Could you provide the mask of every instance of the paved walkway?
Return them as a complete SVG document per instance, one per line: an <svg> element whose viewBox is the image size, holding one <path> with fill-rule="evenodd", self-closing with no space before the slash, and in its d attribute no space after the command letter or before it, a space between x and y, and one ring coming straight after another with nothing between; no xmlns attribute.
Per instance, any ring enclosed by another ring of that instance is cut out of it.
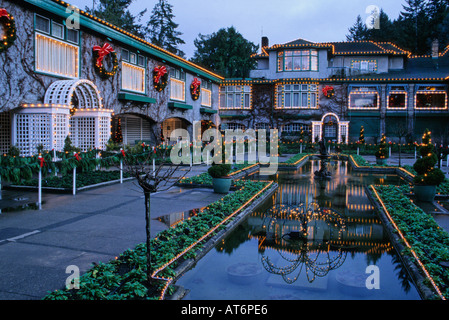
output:
<svg viewBox="0 0 449 320"><path fill-rule="evenodd" d="M93 262L108 262L127 249L145 241L145 224L143 195L133 181L80 192L76 195L56 194L43 194L43 210L27 210L0 214L0 300L23 300L43 298L47 292L64 287L67 276L66 267L70 265L79 266L81 275L88 270ZM152 221L151 232L153 236L168 227L166 223L159 221L158 218L168 222L176 219L186 211L206 206L222 197L209 189L183 189L174 187L167 191L154 194L151 199L151 213ZM206 166L198 166L188 176L194 175L204 171ZM34 194L22 193L22 197L34 197Z"/></svg>

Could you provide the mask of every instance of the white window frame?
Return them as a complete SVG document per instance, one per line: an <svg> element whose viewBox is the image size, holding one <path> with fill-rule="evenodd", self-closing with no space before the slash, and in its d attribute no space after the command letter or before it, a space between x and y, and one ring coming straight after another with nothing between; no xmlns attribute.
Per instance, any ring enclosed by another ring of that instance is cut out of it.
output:
<svg viewBox="0 0 449 320"><path fill-rule="evenodd" d="M277 98L276 109L318 109L318 86L315 84L283 84L276 87L276 94ZM307 104L304 103L304 97L308 98L307 99Z"/></svg>
<svg viewBox="0 0 449 320"><path fill-rule="evenodd" d="M220 87L219 100L220 98L220 109L230 109L247 110L251 109L252 103L252 85L232 85L230 86L224 86Z"/></svg>

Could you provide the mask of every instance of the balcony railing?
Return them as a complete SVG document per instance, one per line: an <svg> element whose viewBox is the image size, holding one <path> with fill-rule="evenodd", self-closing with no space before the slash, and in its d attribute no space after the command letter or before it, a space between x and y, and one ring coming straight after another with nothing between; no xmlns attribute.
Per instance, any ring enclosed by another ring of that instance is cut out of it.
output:
<svg viewBox="0 0 449 320"><path fill-rule="evenodd" d="M364 75L375 74L376 72L375 71L367 70L362 70L346 67L328 67L328 77L331 78L343 78L359 76Z"/></svg>

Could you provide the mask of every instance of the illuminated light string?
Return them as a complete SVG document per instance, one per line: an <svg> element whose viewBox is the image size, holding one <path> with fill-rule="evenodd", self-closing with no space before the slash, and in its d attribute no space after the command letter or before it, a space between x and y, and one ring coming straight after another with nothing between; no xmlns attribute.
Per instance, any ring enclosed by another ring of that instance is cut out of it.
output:
<svg viewBox="0 0 449 320"><path fill-rule="evenodd" d="M147 41L140 38L136 36L131 33L120 28L97 17L96 17L89 13L79 9L61 0L51 0L62 5L72 8L77 12L96 21L113 29L134 39L160 51L187 64L205 72L221 80L225 79L224 78L210 71L195 64L176 55Z"/></svg>
<svg viewBox="0 0 449 320"><path fill-rule="evenodd" d="M380 203L384 211L390 222L394 227L405 244L409 249L413 256L432 285L435 290L442 300L446 300L446 299L439 288L436 284L424 265L421 261L416 253L412 248L408 241L400 230L391 216L384 203L376 190L374 186L370 185L371 188L375 194L376 197Z"/></svg>
<svg viewBox="0 0 449 320"><path fill-rule="evenodd" d="M162 300L164 299L166 291L171 283L175 279L171 278L160 277L156 275L163 270L176 261L193 248L206 238L212 234L216 230L230 219L232 218L257 197L269 188L275 182L269 181L267 185L261 190L252 197L245 203L239 208L223 220L213 228L211 229L204 235L195 242L178 254L165 264L159 268L155 270L151 276L153 279L166 281L160 296L159 299Z"/></svg>

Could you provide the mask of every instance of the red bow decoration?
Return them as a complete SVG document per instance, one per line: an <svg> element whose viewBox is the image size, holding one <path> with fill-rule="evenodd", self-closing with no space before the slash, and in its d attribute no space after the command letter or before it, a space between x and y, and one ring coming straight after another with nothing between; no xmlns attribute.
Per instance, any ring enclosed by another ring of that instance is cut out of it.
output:
<svg viewBox="0 0 449 320"><path fill-rule="evenodd" d="M122 156L125 157L126 155L125 156L125 151L123 150L121 150Z"/></svg>
<svg viewBox="0 0 449 320"><path fill-rule="evenodd" d="M159 83L161 77L165 75L167 72L167 70L165 66L159 66L161 67L157 67L153 70L156 72L155 80L154 78L155 83Z"/></svg>
<svg viewBox="0 0 449 320"><path fill-rule="evenodd" d="M46 162L43 157L40 157L38 158L40 166L42 168Z"/></svg>
<svg viewBox="0 0 449 320"><path fill-rule="evenodd" d="M81 158L78 153L74 153L76 154L74 155L77 161L80 161L81 159Z"/></svg>
<svg viewBox="0 0 449 320"><path fill-rule="evenodd" d="M326 86L326 87L322 89L324 90L322 90L324 95L327 96L329 96L329 92L330 93L334 91L334 88L331 86Z"/></svg>
<svg viewBox="0 0 449 320"><path fill-rule="evenodd" d="M0 18L2 17L6 17L9 21L10 17L9 14L6 9L2 8L0 10Z"/></svg>
<svg viewBox="0 0 449 320"><path fill-rule="evenodd" d="M157 152L156 148L154 146L153 148L154 154L158 153Z"/></svg>
<svg viewBox="0 0 449 320"><path fill-rule="evenodd" d="M201 84L201 82L196 78L195 77L192 83L193 89L193 93L195 94L199 93L197 92L199 87Z"/></svg>
<svg viewBox="0 0 449 320"><path fill-rule="evenodd" d="M103 46L103 47L98 46L94 46L93 49L93 51L98 51L98 57L96 63L96 64L98 67L102 67L104 57L110 53L114 52L114 50L110 44L109 43L105 43Z"/></svg>

